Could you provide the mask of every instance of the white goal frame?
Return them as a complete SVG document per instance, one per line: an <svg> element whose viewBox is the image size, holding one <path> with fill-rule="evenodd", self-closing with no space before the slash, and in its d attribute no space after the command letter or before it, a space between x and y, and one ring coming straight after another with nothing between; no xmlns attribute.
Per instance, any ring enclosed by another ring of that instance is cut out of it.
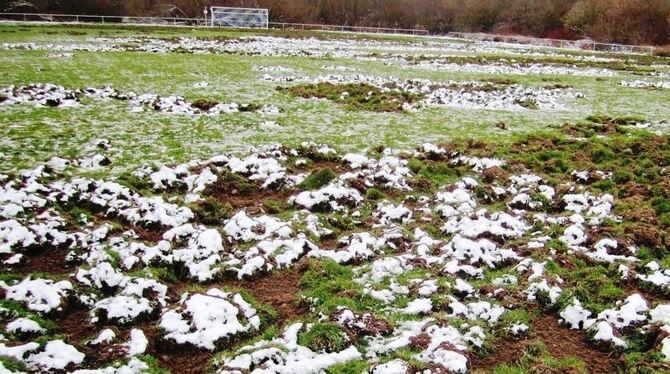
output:
<svg viewBox="0 0 670 374"><path fill-rule="evenodd" d="M267 29L269 26L269 10L260 8L246 8L224 7L210 7L211 20L210 23L212 27L250 28L263 28Z"/></svg>

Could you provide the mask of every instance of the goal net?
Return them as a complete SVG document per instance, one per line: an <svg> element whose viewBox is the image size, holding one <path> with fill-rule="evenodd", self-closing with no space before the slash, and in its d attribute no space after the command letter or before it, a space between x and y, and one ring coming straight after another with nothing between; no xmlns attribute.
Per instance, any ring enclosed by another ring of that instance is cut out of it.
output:
<svg viewBox="0 0 670 374"><path fill-rule="evenodd" d="M268 9L250 8L217 7L216 7L211 7L211 26L241 28L268 28L269 16Z"/></svg>

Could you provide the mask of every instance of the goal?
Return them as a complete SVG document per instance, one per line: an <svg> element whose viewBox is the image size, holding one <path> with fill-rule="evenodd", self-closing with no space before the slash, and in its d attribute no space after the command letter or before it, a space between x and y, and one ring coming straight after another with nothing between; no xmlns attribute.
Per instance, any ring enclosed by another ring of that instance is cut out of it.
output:
<svg viewBox="0 0 670 374"><path fill-rule="evenodd" d="M211 7L211 26L241 28L268 28L269 20L269 14L268 9L252 8L215 7Z"/></svg>

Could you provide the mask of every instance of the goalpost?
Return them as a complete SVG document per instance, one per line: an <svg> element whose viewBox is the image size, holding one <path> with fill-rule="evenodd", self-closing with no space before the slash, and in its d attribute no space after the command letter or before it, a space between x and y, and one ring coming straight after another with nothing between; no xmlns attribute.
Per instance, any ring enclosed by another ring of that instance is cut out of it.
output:
<svg viewBox="0 0 670 374"><path fill-rule="evenodd" d="M211 26L241 28L268 28L269 22L269 13L268 9L252 8L217 7L216 7L211 7Z"/></svg>

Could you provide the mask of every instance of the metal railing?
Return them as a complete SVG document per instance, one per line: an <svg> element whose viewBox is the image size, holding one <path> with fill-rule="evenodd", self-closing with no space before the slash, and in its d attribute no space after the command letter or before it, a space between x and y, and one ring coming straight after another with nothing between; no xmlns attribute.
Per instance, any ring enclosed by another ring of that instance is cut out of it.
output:
<svg viewBox="0 0 670 374"><path fill-rule="evenodd" d="M147 17L113 16L83 15L57 14L25 13L0 13L0 21L6 21L40 23L50 23L73 24L79 23L108 24L116 25L120 24L170 26L198 26L203 27L208 26L208 21L203 18L162 17Z"/></svg>
<svg viewBox="0 0 670 374"><path fill-rule="evenodd" d="M281 29L302 30L332 31L341 32L366 33L396 34L411 35L429 35L429 31L421 29L386 28L382 27L348 26L338 25L305 24L299 23L290 23L270 22L269 24L271 28Z"/></svg>
<svg viewBox="0 0 670 374"><path fill-rule="evenodd" d="M543 47L567 49L574 49L591 51L617 53L640 54L654 54L656 47L648 46L641 46L594 42L590 40L573 40L549 39L510 35L500 35L480 33L473 33L451 32L447 35L456 38L477 41L482 41L528 45Z"/></svg>
<svg viewBox="0 0 670 374"><path fill-rule="evenodd" d="M28 13L0 13L0 21L7 21L31 23L50 23L73 24L83 23L121 25L131 25L185 27L212 27L206 18L154 17L108 16ZM656 49L651 46L642 46L602 43L586 40L573 41L569 40L535 38L531 37L474 33L450 32L447 36L460 39L526 45L555 48L617 53L644 54L653 54ZM336 32L395 34L405 35L426 36L430 35L429 30L416 29L331 25L295 23L269 22L269 28L288 30L310 30Z"/></svg>
<svg viewBox="0 0 670 374"><path fill-rule="evenodd" d="M200 18L158 17L105 16L89 15L50 14L32 13L0 13L0 21L6 21L40 23L51 23L72 24L83 23L125 25L177 26L200 27L212 27L208 19ZM427 30L393 28L348 26L293 23L269 22L269 27L272 28L286 30L307 30L368 33L400 34L409 35L429 35Z"/></svg>

